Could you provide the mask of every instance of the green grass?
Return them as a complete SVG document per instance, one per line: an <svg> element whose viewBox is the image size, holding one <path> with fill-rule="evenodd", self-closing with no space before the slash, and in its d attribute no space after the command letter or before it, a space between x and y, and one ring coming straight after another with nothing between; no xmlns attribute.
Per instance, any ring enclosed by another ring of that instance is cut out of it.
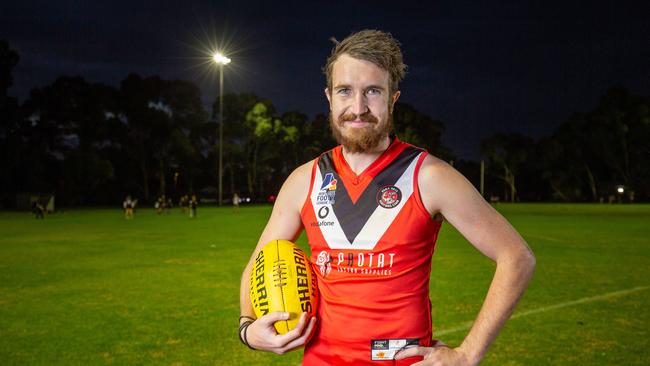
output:
<svg viewBox="0 0 650 366"><path fill-rule="evenodd" d="M120 210L71 210L35 221L29 214L0 212L0 365L272 365L299 365L300 351L282 356L250 351L239 343L237 332L239 277L270 212L269 206L245 207L236 213L230 208L200 208L198 217L192 220L176 211L159 217L150 210L138 210L135 220L124 220ZM535 250L538 265L535 277L516 311L545 310L509 320L482 364L486 365L649 365L650 288L551 309L558 304L650 285L650 206L522 204L497 206ZM474 319L490 281L495 266L476 251L450 225L444 225L432 264L431 296L435 331L447 331ZM467 331L446 332L441 338L451 345L459 344ZM304 236L298 243L306 246Z"/></svg>

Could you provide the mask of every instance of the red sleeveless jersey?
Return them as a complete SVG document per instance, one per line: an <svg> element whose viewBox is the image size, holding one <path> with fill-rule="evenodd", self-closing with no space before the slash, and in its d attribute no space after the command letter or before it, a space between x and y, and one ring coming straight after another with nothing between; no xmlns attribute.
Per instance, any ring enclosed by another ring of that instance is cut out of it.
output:
<svg viewBox="0 0 650 366"><path fill-rule="evenodd" d="M309 195L301 211L301 216L311 249L311 260L318 277L320 300L316 333L305 348L303 365L386 365L393 357L396 351L411 344L430 345L432 334L429 283L432 255L441 223L431 219L420 198L417 178L420 167L426 155L425 151L395 139L386 151L362 173L357 176L349 167L343 157L340 146L320 156L315 162L312 173ZM416 357L394 363L403 366L416 362Z"/></svg>

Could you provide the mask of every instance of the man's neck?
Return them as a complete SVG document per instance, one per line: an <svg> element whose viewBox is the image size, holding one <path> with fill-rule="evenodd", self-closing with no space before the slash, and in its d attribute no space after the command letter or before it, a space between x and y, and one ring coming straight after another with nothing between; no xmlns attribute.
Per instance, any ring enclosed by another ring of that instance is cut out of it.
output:
<svg viewBox="0 0 650 366"><path fill-rule="evenodd" d="M360 174L388 149L392 140L387 135L376 147L368 151L360 152L348 152L343 146L342 153L344 158L350 168L356 175Z"/></svg>

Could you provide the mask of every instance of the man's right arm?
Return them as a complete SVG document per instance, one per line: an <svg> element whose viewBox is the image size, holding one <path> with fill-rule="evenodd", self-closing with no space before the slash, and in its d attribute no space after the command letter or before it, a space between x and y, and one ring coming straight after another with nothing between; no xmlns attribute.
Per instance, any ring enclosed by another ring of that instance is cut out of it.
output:
<svg viewBox="0 0 650 366"><path fill-rule="evenodd" d="M241 316L246 318L240 320L241 324L248 318L255 319L256 317L251 303L249 291L249 279L254 259L263 246L270 241L282 239L291 241L295 241L302 229L300 212L308 193L309 189L313 160L299 167L287 178L278 195L268 222L243 272L240 287L240 310ZM296 328L282 335L278 335L273 325L276 321L288 319L288 313L276 312L265 315L256 320L244 330L248 344L253 348L281 354L303 345L315 327L315 318L309 319L303 314Z"/></svg>

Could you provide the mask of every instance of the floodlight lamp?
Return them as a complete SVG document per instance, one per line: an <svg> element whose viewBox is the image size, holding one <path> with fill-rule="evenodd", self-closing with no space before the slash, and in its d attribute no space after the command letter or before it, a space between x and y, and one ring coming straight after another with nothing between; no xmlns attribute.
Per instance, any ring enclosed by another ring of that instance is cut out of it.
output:
<svg viewBox="0 0 650 366"><path fill-rule="evenodd" d="M231 59L218 52L217 52L213 54L213 60L218 64L226 65L227 64L231 62Z"/></svg>

